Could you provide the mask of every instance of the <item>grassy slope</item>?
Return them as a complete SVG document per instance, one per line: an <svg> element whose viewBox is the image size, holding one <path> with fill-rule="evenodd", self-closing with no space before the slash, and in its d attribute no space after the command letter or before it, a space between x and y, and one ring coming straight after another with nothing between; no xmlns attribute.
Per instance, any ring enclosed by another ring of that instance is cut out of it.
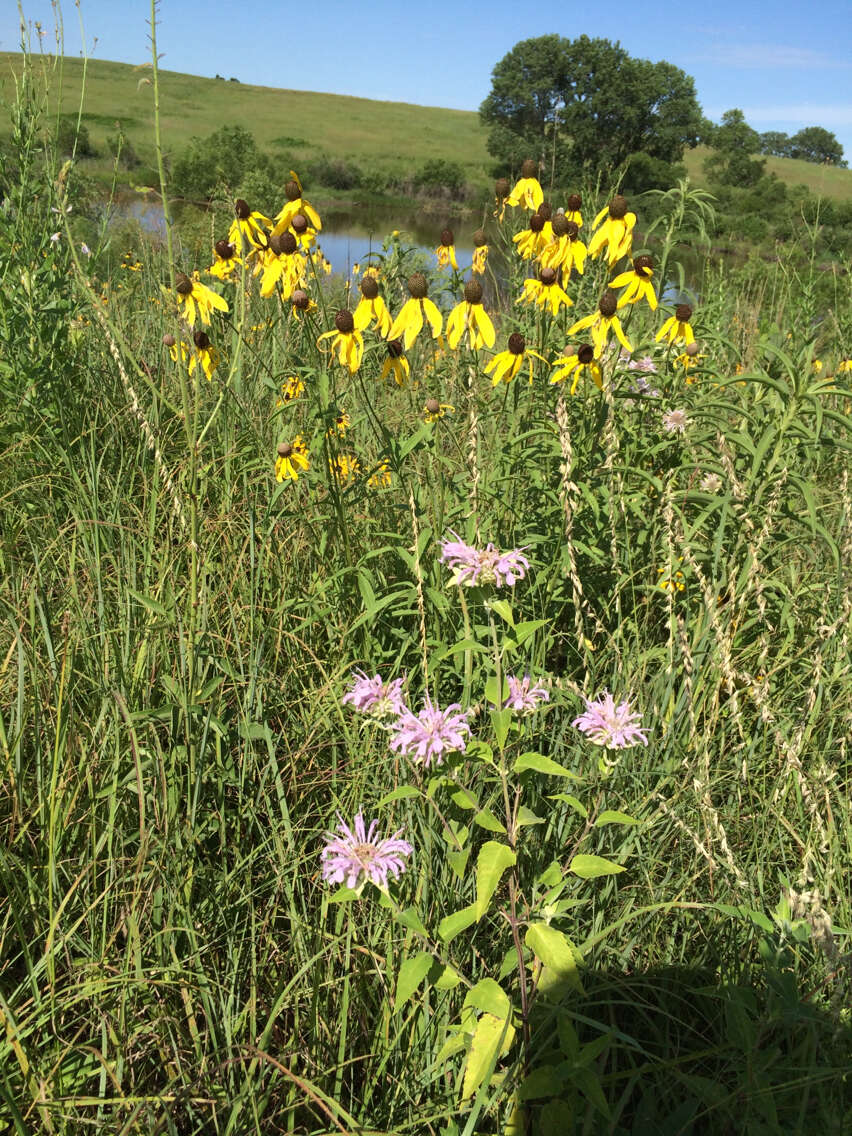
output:
<svg viewBox="0 0 852 1136"><path fill-rule="evenodd" d="M260 145L294 163L322 152L387 172L418 168L429 159L442 158L459 163L471 183L483 183L490 161L485 142L486 136L476 113L319 93L283 90L161 71L162 130L167 150L178 155L192 137L203 137L224 123L243 125L252 130ZM151 87L145 82L148 70L120 63L92 60L88 66L84 119L95 147L106 154L106 138L115 133L117 118L140 156L151 159L153 131ZM829 198L852 198L852 172L789 159L768 158L766 168L790 184L801 184ZM83 61L69 58L63 61L62 111L75 114L79 103ZM14 97L12 73L20 70L22 56L18 53L0 53L0 92L6 102ZM708 150L700 146L684 156L688 172L697 184L703 184L702 164ZM59 88L54 77L50 87Z"/></svg>

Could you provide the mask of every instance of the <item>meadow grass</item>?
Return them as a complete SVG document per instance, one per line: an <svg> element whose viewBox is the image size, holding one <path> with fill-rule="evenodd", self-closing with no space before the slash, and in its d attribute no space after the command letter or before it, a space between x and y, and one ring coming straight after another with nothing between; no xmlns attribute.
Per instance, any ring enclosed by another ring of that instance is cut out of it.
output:
<svg viewBox="0 0 852 1136"><path fill-rule="evenodd" d="M231 1133L779 1133L849 1129L849 770L852 493L848 472L852 309L848 275L817 273L807 254L733 270L699 258L694 323L701 350L693 366L653 337L670 311L620 310L634 352L603 351L603 389L584 378L576 393L548 381L573 321L592 312L611 274L601 258L564 283L575 305L554 315L516 302L529 271L511 241L528 214L490 222L486 306L497 326L496 353L516 331L547 361L496 387L482 371L492 353L417 337L403 384L381 377L388 346L368 330L362 365L351 373L317 345L341 307L355 308L358 284L307 263L305 287L316 307L296 317L290 299L262 298L250 270L226 282L203 277L229 304L208 329L221 358L210 380L180 364L179 342L192 343L170 281L189 265L142 239L124 268L106 241L86 259L64 210L75 170L41 162L38 86L23 85L12 122L16 164L0 219L0 470L3 639L0 643L0 1047L0 1117L9 1132ZM354 667L404 680L408 704L462 702L474 734L467 751L429 769L390 749L382 724L341 704ZM384 899L370 884L359 897L322 880L323 833L360 806L414 846L408 869ZM512 588L453 586L440 543L453 529L474 546L522 547L530 568ZM571 723L604 688L633 701L649 744L602 751ZM383 296L396 316L423 256L397 234L377 259ZM673 263L700 210L688 187L667 198L656 256ZM528 718L502 712L497 669L546 681L551 700ZM275 480L276 445L305 438L311 467L295 480ZM455 935L443 921L479 904L493 847L517 858ZM448 315L467 275L429 268L429 290ZM669 412L685 411L685 431L665 429ZM430 397L444 414L425 422Z"/></svg>

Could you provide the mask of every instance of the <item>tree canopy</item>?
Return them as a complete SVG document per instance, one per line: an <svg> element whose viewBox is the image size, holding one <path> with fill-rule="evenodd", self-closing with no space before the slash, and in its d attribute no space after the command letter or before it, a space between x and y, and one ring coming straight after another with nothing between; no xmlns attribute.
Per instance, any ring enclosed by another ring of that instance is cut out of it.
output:
<svg viewBox="0 0 852 1136"><path fill-rule="evenodd" d="M834 165L847 165L843 160L844 149L833 133L824 128L817 126L811 126L801 130L789 139L789 156L817 163L828 163Z"/></svg>
<svg viewBox="0 0 852 1136"><path fill-rule="evenodd" d="M686 146L694 146L700 137L703 121L692 78L672 64L632 58L618 43L581 36L574 41L554 34L520 41L492 70L492 91L479 108L482 121L489 126L488 150L504 168L517 167L524 158L538 157L549 171L584 166L605 170L619 166L631 155L641 153L665 162L679 161Z"/></svg>
<svg viewBox="0 0 852 1136"><path fill-rule="evenodd" d="M761 136L746 121L742 110L734 107L723 114L722 123L710 130L707 140L714 152L704 163L704 170L709 179L726 185L743 186L755 185L763 175L766 161L749 157L761 150Z"/></svg>

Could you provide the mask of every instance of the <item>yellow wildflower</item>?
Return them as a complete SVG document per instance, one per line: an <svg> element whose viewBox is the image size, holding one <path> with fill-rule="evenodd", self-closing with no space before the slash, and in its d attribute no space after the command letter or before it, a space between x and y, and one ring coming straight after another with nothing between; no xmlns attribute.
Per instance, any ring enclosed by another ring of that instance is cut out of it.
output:
<svg viewBox="0 0 852 1136"><path fill-rule="evenodd" d="M391 485L392 478L390 469L386 461L381 461L368 479L367 483L369 487L374 488L386 487Z"/></svg>
<svg viewBox="0 0 852 1136"><path fill-rule="evenodd" d="M365 273L360 283L360 289L362 297L357 306L354 315L355 328L361 331L366 330L371 324L375 324L376 329L381 336L386 338L390 330L393 321L383 298L380 294L378 284L374 276Z"/></svg>
<svg viewBox="0 0 852 1136"><path fill-rule="evenodd" d="M438 268L441 269L451 266L454 270L458 270L453 230L446 228L441 231L439 244L435 251L438 261Z"/></svg>
<svg viewBox="0 0 852 1136"><path fill-rule="evenodd" d="M199 281L197 272L191 278L180 272L176 278L176 287L179 310L190 327L194 327L197 312L203 324L209 324L211 320L211 313L214 309L227 313L229 309L226 301Z"/></svg>
<svg viewBox="0 0 852 1136"><path fill-rule="evenodd" d="M584 273L585 262L588 251L583 241L579 239L579 230L576 222L567 219L566 215L558 214L552 220L552 239L540 254L540 261L543 267L557 269L562 268L568 278L574 268L580 276Z"/></svg>
<svg viewBox="0 0 852 1136"><path fill-rule="evenodd" d="M583 221L581 210L581 198L579 194L570 194L566 202L564 214L567 220L576 224L578 229L582 227Z"/></svg>
<svg viewBox="0 0 852 1136"><path fill-rule="evenodd" d="M351 373L355 373L359 369L363 353L363 337L360 331L355 328L353 316L348 310L342 309L337 312L335 319L336 329L322 334L317 341L318 346L325 339L333 336L330 348L332 355L337 354L339 365L348 367Z"/></svg>
<svg viewBox="0 0 852 1136"><path fill-rule="evenodd" d="M486 234L483 229L479 229L473 234L474 248L472 270L476 275L483 275L485 271L486 262L489 250Z"/></svg>
<svg viewBox="0 0 852 1136"><path fill-rule="evenodd" d="M424 420L428 423L432 423L443 417L448 413L455 413L455 407L450 404L441 404L438 399L432 398L428 398L424 406Z"/></svg>
<svg viewBox="0 0 852 1136"><path fill-rule="evenodd" d="M416 339L424 324L424 318L430 324L433 340L440 336L443 325L443 320L440 312L434 303L427 296L427 282L423 273L415 273L407 280L410 299L406 301L387 335L393 339L403 336L405 349L409 350Z"/></svg>
<svg viewBox="0 0 852 1136"><path fill-rule="evenodd" d="M531 349L527 350L524 336L516 332L509 336L506 350L498 353L485 368L485 374L492 374L492 386L496 386L499 382L503 381L508 384L518 375L525 362L529 362L529 383L533 382L533 358L537 358L546 364L546 360L538 353Z"/></svg>
<svg viewBox="0 0 852 1136"><path fill-rule="evenodd" d="M482 287L478 280L472 279L465 284L463 300L453 310L448 317L446 329L447 340L451 348L455 350L466 331L469 345L472 350L477 350L484 346L491 348L495 341L495 331L491 320L482 304Z"/></svg>
<svg viewBox="0 0 852 1136"><path fill-rule="evenodd" d="M653 262L651 256L641 255L634 259L632 270L625 271L614 278L609 285L610 289L625 288L618 301L618 308L637 303L640 299L645 299L652 311L657 309L657 299L652 282L653 272Z"/></svg>
<svg viewBox="0 0 852 1136"><path fill-rule="evenodd" d="M359 473L361 468L358 459L352 455L344 454L340 454L329 459L329 470L334 477L341 482L346 482L355 477Z"/></svg>
<svg viewBox="0 0 852 1136"><path fill-rule="evenodd" d="M608 341L610 329L614 331L623 348L629 352L633 351L632 345L626 337L617 314L617 296L611 291L607 290L602 294L596 311L577 322L568 330L569 336L590 327L596 358L600 357Z"/></svg>
<svg viewBox="0 0 852 1136"><path fill-rule="evenodd" d="M296 238L289 231L271 236L269 244L269 248L264 257L260 291L261 297L269 297L275 290L279 286L282 300L290 299L294 293L305 281L305 259L298 251Z"/></svg>
<svg viewBox="0 0 852 1136"><path fill-rule="evenodd" d="M277 406L280 407L300 397L304 392L304 384L301 379L296 376L291 376L281 385L281 396L277 401Z"/></svg>
<svg viewBox="0 0 852 1136"><path fill-rule="evenodd" d="M523 259L536 259L550 241L544 232L545 218L541 215L535 212L529 220L527 229L519 231L511 240L518 245L518 251Z"/></svg>
<svg viewBox="0 0 852 1136"><path fill-rule="evenodd" d="M229 278L243 262L241 258L236 255L236 246L228 241L220 240L214 245L214 262L206 272L224 281Z"/></svg>
<svg viewBox="0 0 852 1136"><path fill-rule="evenodd" d="M404 387L410 375L410 369L408 361L403 352L404 348L402 339L395 339L387 342L387 354L382 367L380 378L385 381L392 373L395 382L399 387Z"/></svg>
<svg viewBox="0 0 852 1136"><path fill-rule="evenodd" d="M632 243L632 232L636 222L636 214L627 210L627 200L619 193L599 212L594 222L595 232L589 243L588 250L593 259L606 247L609 264L611 268L619 259L629 254Z"/></svg>
<svg viewBox="0 0 852 1136"><path fill-rule="evenodd" d="M291 443L280 443L277 448L277 459L275 465L276 480L280 482L286 479L298 480L299 473L307 471L310 465L307 446L303 442L301 435L297 435Z"/></svg>
<svg viewBox="0 0 852 1136"><path fill-rule="evenodd" d="M244 252L248 250L262 250L268 248L268 238L262 226L270 227L271 221L261 213L252 211L244 199L237 199L235 203L235 218L230 227L228 241L238 247L240 252Z"/></svg>
<svg viewBox="0 0 852 1136"><path fill-rule="evenodd" d="M326 433L328 437L345 437L347 431L351 423L351 419L348 413L344 410L339 410L336 414L333 424L329 427Z"/></svg>
<svg viewBox="0 0 852 1136"><path fill-rule="evenodd" d="M543 200L543 191L537 177L539 166L535 160L527 159L521 165L521 176L506 200L506 204L513 207L523 204L529 211L536 211Z"/></svg>
<svg viewBox="0 0 852 1136"><path fill-rule="evenodd" d="M540 279L529 278L524 281L522 294L516 302L521 303L534 303L538 307L549 307L552 315L556 315L561 307L572 306L572 301L558 283L558 274L555 269L547 267L540 270Z"/></svg>
<svg viewBox="0 0 852 1136"><path fill-rule="evenodd" d="M213 347L206 333L198 329L193 336L194 349L189 360L188 372L191 377L198 366L202 369L208 380L212 379L212 374L220 362L220 354L217 348Z"/></svg>
<svg viewBox="0 0 852 1136"><path fill-rule="evenodd" d="M321 231L322 225L319 214L303 195L303 191L299 177L295 171L290 170L291 180L286 183L284 189L287 202L276 217L276 228L285 232L290 226L293 217L299 213L304 215L316 231Z"/></svg>
<svg viewBox="0 0 852 1136"><path fill-rule="evenodd" d="M594 347L585 343L578 348L566 347L564 353L552 365L556 369L550 380L551 384L565 381L568 377L573 376L570 394L575 394L581 377L590 377L599 390L603 390L602 372L599 364L595 358Z"/></svg>
<svg viewBox="0 0 852 1136"><path fill-rule="evenodd" d="M655 337L655 341L659 342L666 338L670 345L682 340L687 347L695 341L694 333L690 323L693 311L689 304L678 304L675 310L675 314L666 320Z"/></svg>

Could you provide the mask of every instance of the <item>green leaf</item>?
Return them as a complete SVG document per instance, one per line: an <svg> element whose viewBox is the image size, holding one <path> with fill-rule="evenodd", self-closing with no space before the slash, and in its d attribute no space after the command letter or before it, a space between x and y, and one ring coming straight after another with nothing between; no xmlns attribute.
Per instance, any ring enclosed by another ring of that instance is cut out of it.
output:
<svg viewBox="0 0 852 1136"><path fill-rule="evenodd" d="M573 795L567 794L555 794L548 799L558 801L568 804L584 819L588 817L588 811L581 801Z"/></svg>
<svg viewBox="0 0 852 1136"><path fill-rule="evenodd" d="M542 754L534 752L525 752L518 757L513 768L515 773L520 773L530 770L546 774L579 780L576 774L566 769L550 758Z"/></svg>
<svg viewBox="0 0 852 1136"><path fill-rule="evenodd" d="M427 951L420 951L415 955L406 959L402 964L399 971L394 1001L394 1013L398 1012L405 1003L410 999L426 976L433 965L433 958Z"/></svg>
<svg viewBox="0 0 852 1136"><path fill-rule="evenodd" d="M441 969L432 980L432 985L441 990L447 990L454 989L462 980L461 976L454 967L447 965Z"/></svg>
<svg viewBox="0 0 852 1136"><path fill-rule="evenodd" d="M490 718L497 742L498 747L502 749L505 745L508 734L512 721L513 715L510 709L498 710L490 711Z"/></svg>
<svg viewBox="0 0 852 1136"><path fill-rule="evenodd" d="M514 627L514 619L511 606L507 600L493 600L490 605L491 609L495 612L509 625Z"/></svg>
<svg viewBox="0 0 852 1136"><path fill-rule="evenodd" d="M537 825L545 823L545 819L537 815L525 806L521 805L517 814L516 823L518 827L533 825Z"/></svg>
<svg viewBox="0 0 852 1136"><path fill-rule="evenodd" d="M479 917L476 906L471 905L442 919L439 924L438 929L439 936L445 943L449 943L453 938L473 924Z"/></svg>
<svg viewBox="0 0 852 1136"><path fill-rule="evenodd" d="M546 625L548 621L543 619L522 622L514 626L512 648L520 647L528 639L540 628ZM506 645L509 646L508 639Z"/></svg>
<svg viewBox="0 0 852 1136"><path fill-rule="evenodd" d="M400 800L412 798L420 795L420 790L414 786L408 785L403 785L383 796L379 801L377 807L381 807L387 804Z"/></svg>
<svg viewBox="0 0 852 1136"><path fill-rule="evenodd" d="M501 1020L487 1013L483 1013L477 1023L469 1051L464 1075L461 1099L466 1100L472 1096L486 1077L492 1073L501 1052L506 1052L512 1044L515 1030L507 1020Z"/></svg>
<svg viewBox="0 0 852 1136"><path fill-rule="evenodd" d="M561 1090L565 1079L565 1071L554 1065L542 1065L536 1069L524 1079L519 1088L518 1095L519 1100L526 1101L553 1096Z"/></svg>
<svg viewBox="0 0 852 1136"><path fill-rule="evenodd" d="M465 872L471 851L471 847L469 846L459 850L450 851L446 854L446 858L452 870L459 880L463 880Z"/></svg>
<svg viewBox="0 0 852 1136"><path fill-rule="evenodd" d="M618 874L626 869L622 866L595 855L581 855L575 855L567 869L583 879L594 879L602 876Z"/></svg>
<svg viewBox="0 0 852 1136"><path fill-rule="evenodd" d="M415 907L411 906L399 912L397 918L405 927L422 935L426 936L427 932Z"/></svg>
<svg viewBox="0 0 852 1136"><path fill-rule="evenodd" d="M516 854L506 845L492 841L487 841L479 852L476 871L476 901L474 908L478 920L484 915L504 871L516 863Z"/></svg>
<svg viewBox="0 0 852 1136"><path fill-rule="evenodd" d="M504 834L507 831L505 827L491 811L487 809L483 809L473 817L473 822L488 831Z"/></svg>
<svg viewBox="0 0 852 1136"><path fill-rule="evenodd" d="M609 824L630 825L634 825L642 823L638 819L628 814L619 811L605 810L597 818L594 823L594 827L602 827Z"/></svg>
<svg viewBox="0 0 852 1136"><path fill-rule="evenodd" d="M328 897L328 904L347 903L359 898L360 892L354 889L342 886Z"/></svg>
<svg viewBox="0 0 852 1136"><path fill-rule="evenodd" d="M464 651L480 652L484 652L486 648L473 639L464 639L437 651L432 657L433 664L436 664L451 656L455 655Z"/></svg>
<svg viewBox="0 0 852 1136"><path fill-rule="evenodd" d="M568 938L553 926L545 923L534 923L526 930L525 943L541 963L561 982L566 982L581 993L583 989L579 976L577 964L578 953Z"/></svg>
<svg viewBox="0 0 852 1136"><path fill-rule="evenodd" d="M464 810L470 810L478 808L478 802L474 796L467 790L463 788L459 788L451 794L451 800L460 808Z"/></svg>
<svg viewBox="0 0 852 1136"><path fill-rule="evenodd" d="M472 1007L482 1012L486 1012L501 1019L507 1018L512 1008L509 998L498 983L493 978L484 978L468 991L463 1004L464 1007Z"/></svg>

